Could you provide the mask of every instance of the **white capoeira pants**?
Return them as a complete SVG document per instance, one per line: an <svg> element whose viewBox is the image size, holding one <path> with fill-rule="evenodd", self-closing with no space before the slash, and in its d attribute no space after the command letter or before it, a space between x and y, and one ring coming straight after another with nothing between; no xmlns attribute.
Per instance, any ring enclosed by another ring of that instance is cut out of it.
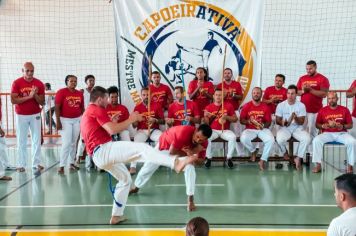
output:
<svg viewBox="0 0 356 236"><path fill-rule="evenodd" d="M62 167L66 166L70 164L74 164L75 159L76 147L76 143L78 139L80 131L80 123L81 117L75 118L70 118L60 117L61 122L62 126L62 130L60 132L62 139L62 144L60 156L60 165L58 166Z"/></svg>
<svg viewBox="0 0 356 236"><path fill-rule="evenodd" d="M236 137L240 137L242 132L245 128L246 127L239 122L234 122L230 124L230 130L232 130L236 136ZM237 156L243 156L247 155L246 149L244 149L244 147L242 143L238 142L236 144ZM240 117L240 112L237 110L235 110L235 113L237 117Z"/></svg>
<svg viewBox="0 0 356 236"><path fill-rule="evenodd" d="M41 120L40 113L30 115L21 115L17 114L16 117L17 131L16 129L17 135L18 154L17 165L18 168L24 168L26 167L28 155L27 154L27 141L28 129L30 129L31 137L31 149L32 163L32 167L36 167L41 164Z"/></svg>
<svg viewBox="0 0 356 236"><path fill-rule="evenodd" d="M206 156L208 159L212 159L212 141L219 137L228 142L228 148L227 159L231 159L233 155L233 153L236 148L236 135L230 130L217 130L213 129L212 131L213 131L211 136L208 140L208 145L206 151Z"/></svg>
<svg viewBox="0 0 356 236"><path fill-rule="evenodd" d="M262 140L264 145L263 152L261 158L261 160L268 161L269 155L273 146L275 142L274 136L270 130L266 128L265 128L261 130L247 129L242 132L240 139L241 143L251 152L253 152L256 150L256 146L251 141L257 137L258 137Z"/></svg>
<svg viewBox="0 0 356 236"><path fill-rule="evenodd" d="M147 129L143 129L145 130L137 130L137 132L134 137L134 142L137 142L144 143L147 141L148 137L154 142L157 143L159 140L160 136L162 133L162 131L158 129L154 129L149 132L151 132L150 136ZM137 164L136 162L132 162L129 167L136 168Z"/></svg>
<svg viewBox="0 0 356 236"><path fill-rule="evenodd" d="M147 182L159 167L160 165L150 162L146 162L140 170L136 178L134 185L138 188L142 188ZM186 192L187 196L193 196L195 192L196 173L194 165L190 164L187 164L183 170L184 172L186 187ZM169 151L167 150L160 151L165 154L169 155ZM154 148L158 150L159 144ZM181 157L180 159L183 158L187 158L185 157Z"/></svg>
<svg viewBox="0 0 356 236"><path fill-rule="evenodd" d="M297 150L297 157L302 158L303 158L306 152L307 148L311 141L310 134L301 127L302 128L296 128L296 129L292 131L286 127L280 127L278 131L276 136L276 140L278 144L281 149L282 153L286 153L286 150L287 142L292 136L299 141L299 144Z"/></svg>
<svg viewBox="0 0 356 236"><path fill-rule="evenodd" d="M5 169L9 166L7 157L6 146L5 138L4 137L0 137L0 178L2 178L5 174Z"/></svg>
<svg viewBox="0 0 356 236"><path fill-rule="evenodd" d="M321 163L321 161L323 157L323 148L325 143L330 142L338 142L344 144L346 147L348 164L352 166L354 166L356 153L356 139L352 137L349 133L345 132L325 132L321 134L316 136L313 141L313 151L312 162L315 163Z"/></svg>
<svg viewBox="0 0 356 236"><path fill-rule="evenodd" d="M355 138L356 138L356 118L354 117L352 117L353 124L353 128L350 130L350 134Z"/></svg>
<svg viewBox="0 0 356 236"><path fill-rule="evenodd" d="M307 113L307 117L306 118L303 127L304 125L304 130L306 130L309 134L311 138L311 142L317 136L319 131L318 130L316 127L316 121L317 113ZM308 147L307 151L310 153L313 153L313 147L312 142Z"/></svg>
<svg viewBox="0 0 356 236"><path fill-rule="evenodd" d="M122 216L125 208L131 183L132 182L130 174L125 165L125 163L133 162L133 158L139 162L150 162L174 169L175 158L163 153L144 143L138 143L123 141L111 142L100 145L100 148L97 148L93 154L93 160L96 166L109 172L118 182L115 189L114 196L116 201L123 205L119 208L114 201L113 205L112 214L114 216Z"/></svg>

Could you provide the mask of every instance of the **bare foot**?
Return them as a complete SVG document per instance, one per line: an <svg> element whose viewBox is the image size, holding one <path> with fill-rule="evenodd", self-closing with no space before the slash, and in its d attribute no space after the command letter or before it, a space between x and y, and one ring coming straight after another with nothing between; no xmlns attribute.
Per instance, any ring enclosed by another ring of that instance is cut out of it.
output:
<svg viewBox="0 0 356 236"><path fill-rule="evenodd" d="M295 164L296 164L296 168L297 170L301 170L302 169L301 162L300 158L298 157L297 156L294 160Z"/></svg>
<svg viewBox="0 0 356 236"><path fill-rule="evenodd" d="M319 163L318 162L314 168L313 168L312 172L315 173L320 173L322 171L321 168L321 164Z"/></svg>
<svg viewBox="0 0 356 236"><path fill-rule="evenodd" d="M265 161L261 160L258 162L260 170L263 170L261 171L265 170Z"/></svg>
<svg viewBox="0 0 356 236"><path fill-rule="evenodd" d="M131 175L137 174L136 173L136 168L134 167L130 167L129 172Z"/></svg>
<svg viewBox="0 0 356 236"><path fill-rule="evenodd" d="M129 195L138 193L139 192L139 188L135 187L131 189L130 188Z"/></svg>
<svg viewBox="0 0 356 236"><path fill-rule="evenodd" d="M80 168L77 166L73 164L70 164L70 165L69 169L75 171L75 170L79 170Z"/></svg>
<svg viewBox="0 0 356 236"><path fill-rule="evenodd" d="M250 161L253 162L257 161L256 160L257 152L257 150L253 152L252 151Z"/></svg>
<svg viewBox="0 0 356 236"><path fill-rule="evenodd" d="M41 171L44 170L44 167L40 165L37 165L37 170Z"/></svg>
<svg viewBox="0 0 356 236"><path fill-rule="evenodd" d="M287 152L286 152L283 157L283 159L287 161L291 159L290 158Z"/></svg>
<svg viewBox="0 0 356 236"><path fill-rule="evenodd" d="M62 174L60 175L64 174L64 167L59 167L58 172L57 170L58 174Z"/></svg>
<svg viewBox="0 0 356 236"><path fill-rule="evenodd" d="M112 216L110 220L110 224L113 225L118 224L122 222L127 220L128 219L124 216Z"/></svg>
<svg viewBox="0 0 356 236"><path fill-rule="evenodd" d="M353 166L351 165L347 165L346 173L351 173L352 175L353 171Z"/></svg>
<svg viewBox="0 0 356 236"><path fill-rule="evenodd" d="M195 211L196 209L196 207L194 203L194 199L193 196L188 196L187 209L188 212Z"/></svg>
<svg viewBox="0 0 356 236"><path fill-rule="evenodd" d="M0 178L0 180L7 181L11 181L12 179L12 178L8 176L4 176Z"/></svg>

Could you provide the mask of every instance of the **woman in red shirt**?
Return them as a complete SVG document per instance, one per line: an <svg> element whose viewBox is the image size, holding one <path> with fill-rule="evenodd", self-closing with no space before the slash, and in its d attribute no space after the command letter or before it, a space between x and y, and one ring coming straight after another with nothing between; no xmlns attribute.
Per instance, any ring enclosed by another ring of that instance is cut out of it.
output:
<svg viewBox="0 0 356 236"><path fill-rule="evenodd" d="M64 174L64 166L69 165L70 170L77 170L80 168L74 165L74 160L75 156L77 139L78 139L80 131L80 122L81 116L84 111L84 100L83 93L76 89L77 83L77 77L73 75L67 75L65 79L66 87L61 89L57 91L55 98L55 110L57 122L57 126L58 130L61 130L62 142L62 146L60 156L60 166L58 170L58 174Z"/></svg>

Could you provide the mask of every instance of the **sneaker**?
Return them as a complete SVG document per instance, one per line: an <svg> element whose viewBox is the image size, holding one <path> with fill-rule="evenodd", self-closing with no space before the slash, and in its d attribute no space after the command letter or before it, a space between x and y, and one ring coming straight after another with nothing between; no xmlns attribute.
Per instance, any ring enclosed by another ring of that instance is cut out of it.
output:
<svg viewBox="0 0 356 236"><path fill-rule="evenodd" d="M232 169L234 165L232 160L230 158L229 160L228 158L227 163L228 168Z"/></svg>
<svg viewBox="0 0 356 236"><path fill-rule="evenodd" d="M211 159L207 159L205 163L205 167L208 168L212 167L211 166Z"/></svg>

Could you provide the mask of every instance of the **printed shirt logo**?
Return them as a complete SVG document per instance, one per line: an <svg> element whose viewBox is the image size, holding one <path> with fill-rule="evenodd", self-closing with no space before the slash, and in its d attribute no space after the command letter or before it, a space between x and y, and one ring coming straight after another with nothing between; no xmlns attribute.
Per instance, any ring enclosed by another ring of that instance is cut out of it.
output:
<svg viewBox="0 0 356 236"><path fill-rule="evenodd" d="M80 107L81 103L81 97L79 96L67 96L65 99L69 107L78 108Z"/></svg>

